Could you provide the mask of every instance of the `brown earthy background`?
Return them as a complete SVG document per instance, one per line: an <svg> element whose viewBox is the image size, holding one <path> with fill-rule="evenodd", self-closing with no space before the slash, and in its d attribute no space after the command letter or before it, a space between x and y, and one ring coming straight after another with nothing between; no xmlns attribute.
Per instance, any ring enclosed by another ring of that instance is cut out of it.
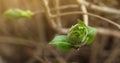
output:
<svg viewBox="0 0 120 63"><path fill-rule="evenodd" d="M89 14L89 25L97 28L98 32L96 37L92 45L86 46L81 47L80 50L75 50L73 49L69 51L65 52L63 52L58 49L54 46L48 44L53 38L55 36L61 34L66 34L67 32L67 28L68 28L77 23L77 19L85 20L83 18L84 13L81 8L83 2L77 2L80 1L78 0L0 0L0 63L120 63L120 27L119 29L115 26L112 24L108 23L105 19L109 19L118 24L120 24L120 9L120 1L118 0L87 0L86 1L89 5L83 5L86 9L87 7L87 12L94 14L94 15ZM5 11L12 8L18 8L24 10L30 10L36 13L35 14L31 19L18 19L12 20L6 19L3 15L4 11ZM70 13L72 14L61 16L59 16L63 13ZM101 16L103 17L101 19L100 15ZM81 1L85 1L84 0L80 0ZM44 4L47 3L49 4ZM74 13L77 12L79 13ZM97 15L98 17L95 16Z"/></svg>

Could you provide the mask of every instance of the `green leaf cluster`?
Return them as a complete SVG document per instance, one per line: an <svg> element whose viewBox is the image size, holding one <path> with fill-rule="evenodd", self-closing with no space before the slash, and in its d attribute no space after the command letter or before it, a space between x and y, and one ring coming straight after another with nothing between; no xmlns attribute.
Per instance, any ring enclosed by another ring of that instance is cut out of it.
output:
<svg viewBox="0 0 120 63"><path fill-rule="evenodd" d="M52 44L55 45L60 49L64 51L70 50L72 48L78 48L84 45L88 45L92 43L95 37L97 31L96 28L88 26L86 26L83 22L79 21L78 22L78 23L70 28L70 29L67 35L63 35L55 36L54 39L48 44Z"/></svg>

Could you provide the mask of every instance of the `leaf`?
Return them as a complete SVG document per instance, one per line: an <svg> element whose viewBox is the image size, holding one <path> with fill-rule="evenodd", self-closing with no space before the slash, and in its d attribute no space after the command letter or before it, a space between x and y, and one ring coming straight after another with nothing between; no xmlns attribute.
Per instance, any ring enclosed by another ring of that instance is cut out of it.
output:
<svg viewBox="0 0 120 63"><path fill-rule="evenodd" d="M31 18L33 14L30 10L29 10L22 12L22 15L21 16L25 18Z"/></svg>
<svg viewBox="0 0 120 63"><path fill-rule="evenodd" d="M3 15L7 18L9 19L13 19L24 18L31 18L33 14L30 10L25 11L18 9L9 9L5 11Z"/></svg>
<svg viewBox="0 0 120 63"><path fill-rule="evenodd" d="M96 28L92 27L88 27L88 34L86 40L87 43L86 44L88 45L92 43L95 37L97 32Z"/></svg>
<svg viewBox="0 0 120 63"><path fill-rule="evenodd" d="M15 18L19 18L20 17L20 13L23 11L16 9L17 10L13 9L8 9L10 10L7 10L4 12L4 16L7 18L11 19Z"/></svg>
<svg viewBox="0 0 120 63"><path fill-rule="evenodd" d="M71 49L72 47L72 46L68 41L68 39L66 35L62 35L54 37L54 39L48 44L51 44L55 45L60 49L63 51L66 51Z"/></svg>

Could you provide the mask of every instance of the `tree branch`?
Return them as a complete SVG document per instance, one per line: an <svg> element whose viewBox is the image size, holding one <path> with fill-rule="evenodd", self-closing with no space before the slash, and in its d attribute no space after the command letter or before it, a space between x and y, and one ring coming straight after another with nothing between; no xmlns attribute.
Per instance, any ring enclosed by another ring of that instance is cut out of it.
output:
<svg viewBox="0 0 120 63"><path fill-rule="evenodd" d="M89 22L88 23L89 19L88 21L88 15L86 14L87 12L86 6L83 4L84 0L78 0L76 1L80 4L78 5L81 5L81 9L83 13L86 13L84 14L83 15L83 19L84 23L88 26Z"/></svg>
<svg viewBox="0 0 120 63"><path fill-rule="evenodd" d="M119 14L120 14L120 10L108 7L104 6L98 6L93 4L86 1L83 1L82 3L89 8L100 11L108 13Z"/></svg>
<svg viewBox="0 0 120 63"><path fill-rule="evenodd" d="M114 25L115 26L119 28L117 29L120 29L120 25L111 20L98 15L90 13L86 13L78 11L73 11L75 12L70 12L62 13L58 16L64 16L74 14L85 14L98 18L103 20ZM51 16L54 18L57 16L55 15Z"/></svg>

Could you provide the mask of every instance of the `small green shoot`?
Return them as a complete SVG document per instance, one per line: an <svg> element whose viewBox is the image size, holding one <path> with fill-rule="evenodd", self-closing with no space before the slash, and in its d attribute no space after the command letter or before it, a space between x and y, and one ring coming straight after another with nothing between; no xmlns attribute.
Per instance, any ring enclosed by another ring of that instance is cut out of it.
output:
<svg viewBox="0 0 120 63"><path fill-rule="evenodd" d="M63 51L67 51L71 49L71 48L75 48L75 49L80 47L84 45L90 45L93 41L96 35L97 30L96 29L96 28L88 26L87 26L82 22L79 20L77 24L71 27L67 35L61 35L55 36L53 40L48 44L52 44L57 46L57 47Z"/></svg>
<svg viewBox="0 0 120 63"><path fill-rule="evenodd" d="M10 9L6 10L3 14L6 18L10 19L14 19L25 18L31 18L32 17L34 13L29 10L24 11L19 9Z"/></svg>

